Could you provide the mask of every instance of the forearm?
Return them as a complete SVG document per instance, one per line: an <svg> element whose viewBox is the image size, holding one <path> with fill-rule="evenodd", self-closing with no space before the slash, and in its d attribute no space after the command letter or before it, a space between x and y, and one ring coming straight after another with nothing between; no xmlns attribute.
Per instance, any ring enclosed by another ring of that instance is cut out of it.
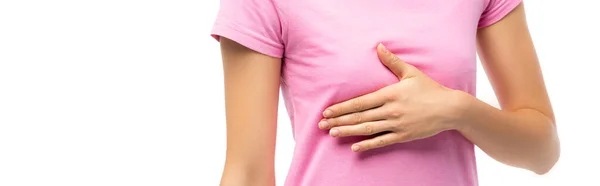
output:
<svg viewBox="0 0 600 186"><path fill-rule="evenodd" d="M556 162L559 156L560 152L559 142L553 120L549 117L534 109L528 108L523 108L515 110L500 110L485 103L465 93L461 97L462 107L463 113L459 123L456 127L463 135L490 156L498 161L510 165L527 169L533 171L538 174L543 174L549 171Z"/></svg>

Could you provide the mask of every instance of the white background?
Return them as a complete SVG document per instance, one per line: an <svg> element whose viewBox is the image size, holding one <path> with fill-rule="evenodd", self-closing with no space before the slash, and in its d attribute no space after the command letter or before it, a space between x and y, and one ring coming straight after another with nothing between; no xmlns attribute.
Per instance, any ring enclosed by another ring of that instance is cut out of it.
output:
<svg viewBox="0 0 600 186"><path fill-rule="evenodd" d="M0 186L40 185L82 186L93 185L129 186L133 185L206 186L218 185L224 160L225 136L222 72L218 43L208 36L218 8L218 0L115 0L93 1L57 0L53 1L29 0L1 0L0 5ZM527 186L600 185L597 169L600 165L598 146L599 112L598 67L600 48L600 11L592 0L531 0L526 2L528 18L557 117L562 146L561 160L550 173L542 176L500 164L478 151L480 185L485 186ZM281 104L280 110L276 164L278 185L282 185L290 162L293 142L289 120ZM481 70L478 76L478 97L491 104L497 105L489 84Z"/></svg>

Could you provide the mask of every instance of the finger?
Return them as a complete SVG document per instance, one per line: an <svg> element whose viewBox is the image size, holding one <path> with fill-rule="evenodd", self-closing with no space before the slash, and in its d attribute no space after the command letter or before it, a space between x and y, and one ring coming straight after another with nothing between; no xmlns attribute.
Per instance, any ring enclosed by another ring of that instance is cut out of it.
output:
<svg viewBox="0 0 600 186"><path fill-rule="evenodd" d="M371 109L360 112L356 112L329 119L325 119L319 122L319 128L324 129L329 129L334 127L341 126L354 125L366 122L376 121L380 120L387 119L389 112L386 112L383 107L377 107Z"/></svg>
<svg viewBox="0 0 600 186"><path fill-rule="evenodd" d="M351 149L355 152L360 152L372 149L384 147L390 145L397 143L406 142L410 140L408 136L398 133L394 132L390 132L377 137L365 140L352 145Z"/></svg>
<svg viewBox="0 0 600 186"><path fill-rule="evenodd" d="M387 66L399 79L404 79L410 76L411 65L406 63L394 54L387 49L384 45L380 43L377 47L378 54L379 58L383 64Z"/></svg>
<svg viewBox="0 0 600 186"><path fill-rule="evenodd" d="M384 92L379 90L374 92L357 97L334 105L327 108L323 113L323 117L328 118L332 118L351 113L358 112L373 108L378 107L382 105L386 102L386 96L384 96Z"/></svg>
<svg viewBox="0 0 600 186"><path fill-rule="evenodd" d="M392 130L393 126L386 120L380 120L382 121L377 121L367 122L356 125L355 125L336 127L330 130L330 135L333 137L360 136L364 136L371 135L383 132Z"/></svg>

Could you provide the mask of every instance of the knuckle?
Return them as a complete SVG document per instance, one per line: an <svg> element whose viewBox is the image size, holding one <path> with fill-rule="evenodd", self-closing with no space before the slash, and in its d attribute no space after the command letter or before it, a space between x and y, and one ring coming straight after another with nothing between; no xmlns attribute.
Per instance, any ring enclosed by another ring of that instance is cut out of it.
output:
<svg viewBox="0 0 600 186"><path fill-rule="evenodd" d="M399 60L401 60L395 55L390 53L391 57L390 62L390 64L396 64L400 62Z"/></svg>
<svg viewBox="0 0 600 186"><path fill-rule="evenodd" d="M372 134L373 132L373 127L370 125L364 125L364 132L367 134Z"/></svg>
<svg viewBox="0 0 600 186"><path fill-rule="evenodd" d="M383 130L388 132L392 132L396 131L396 127L397 128L393 123L389 122L384 124L383 125Z"/></svg>
<svg viewBox="0 0 600 186"><path fill-rule="evenodd" d="M387 142L386 141L385 139L379 139L377 142L377 147L381 147L385 146Z"/></svg>
<svg viewBox="0 0 600 186"><path fill-rule="evenodd" d="M397 96L397 92L398 92L394 86L389 86L382 88L379 95L387 102L393 102L395 101Z"/></svg>
<svg viewBox="0 0 600 186"><path fill-rule="evenodd" d="M395 57L396 56L393 52L389 51L391 52L387 52L387 55L391 58Z"/></svg>
<svg viewBox="0 0 600 186"><path fill-rule="evenodd" d="M355 100L351 101L351 103L350 103L353 109L358 110L362 110L363 104L361 99L353 99Z"/></svg>
<svg viewBox="0 0 600 186"><path fill-rule="evenodd" d="M399 110L395 109L390 111L389 112L389 116L394 117L392 118L397 118L401 116L402 116L402 114Z"/></svg>
<svg viewBox="0 0 600 186"><path fill-rule="evenodd" d="M384 99L388 102L395 102L397 100L397 96L394 94L388 94L384 96Z"/></svg>
<svg viewBox="0 0 600 186"><path fill-rule="evenodd" d="M413 138L413 134L409 132L404 132L401 136L400 134L400 139L403 140L411 139Z"/></svg>
<svg viewBox="0 0 600 186"><path fill-rule="evenodd" d="M404 130L402 124L399 122L394 122L390 124L389 127L391 131L402 131Z"/></svg>
<svg viewBox="0 0 600 186"><path fill-rule="evenodd" d="M354 123L362 123L363 119L363 114L359 112L354 114L353 115L353 119Z"/></svg>

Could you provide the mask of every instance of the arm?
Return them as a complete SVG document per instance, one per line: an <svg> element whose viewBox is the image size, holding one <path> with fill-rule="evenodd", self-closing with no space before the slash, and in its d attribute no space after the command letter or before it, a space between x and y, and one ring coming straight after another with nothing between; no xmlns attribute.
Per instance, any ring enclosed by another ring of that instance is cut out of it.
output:
<svg viewBox="0 0 600 186"><path fill-rule="evenodd" d="M222 36L221 45L224 74L227 132L227 145L226 160L220 186L275 186L274 164L277 112L279 93L280 70L281 64L279 59L260 54Z"/></svg>
<svg viewBox="0 0 600 186"><path fill-rule="evenodd" d="M502 20L495 24L479 30L477 36L479 53L485 70L489 78L500 103L501 111L470 96L462 96L468 101L462 101L466 104L463 121L458 128L461 133L490 156L498 161L506 164L531 170L538 174L543 174L549 171L558 160L560 152L559 141L556 129L554 116L546 90L537 56L528 29L523 4L521 4Z"/></svg>
<svg viewBox="0 0 600 186"><path fill-rule="evenodd" d="M495 24L479 30L478 35L478 47L486 70L501 104L501 110L493 107L464 92L444 87L413 66L405 62L381 45L377 46L379 59L399 78L399 82L368 94L330 106L323 113L324 120L318 124L322 130L329 130L332 137L365 136L386 132L385 134L361 141L352 145L352 151L364 151L397 143L402 143L430 137L446 130L457 130L493 158L506 164L531 170L539 174L547 173L556 162L559 156L559 144L552 110L532 42L526 24L523 6L519 5L514 11Z"/></svg>

